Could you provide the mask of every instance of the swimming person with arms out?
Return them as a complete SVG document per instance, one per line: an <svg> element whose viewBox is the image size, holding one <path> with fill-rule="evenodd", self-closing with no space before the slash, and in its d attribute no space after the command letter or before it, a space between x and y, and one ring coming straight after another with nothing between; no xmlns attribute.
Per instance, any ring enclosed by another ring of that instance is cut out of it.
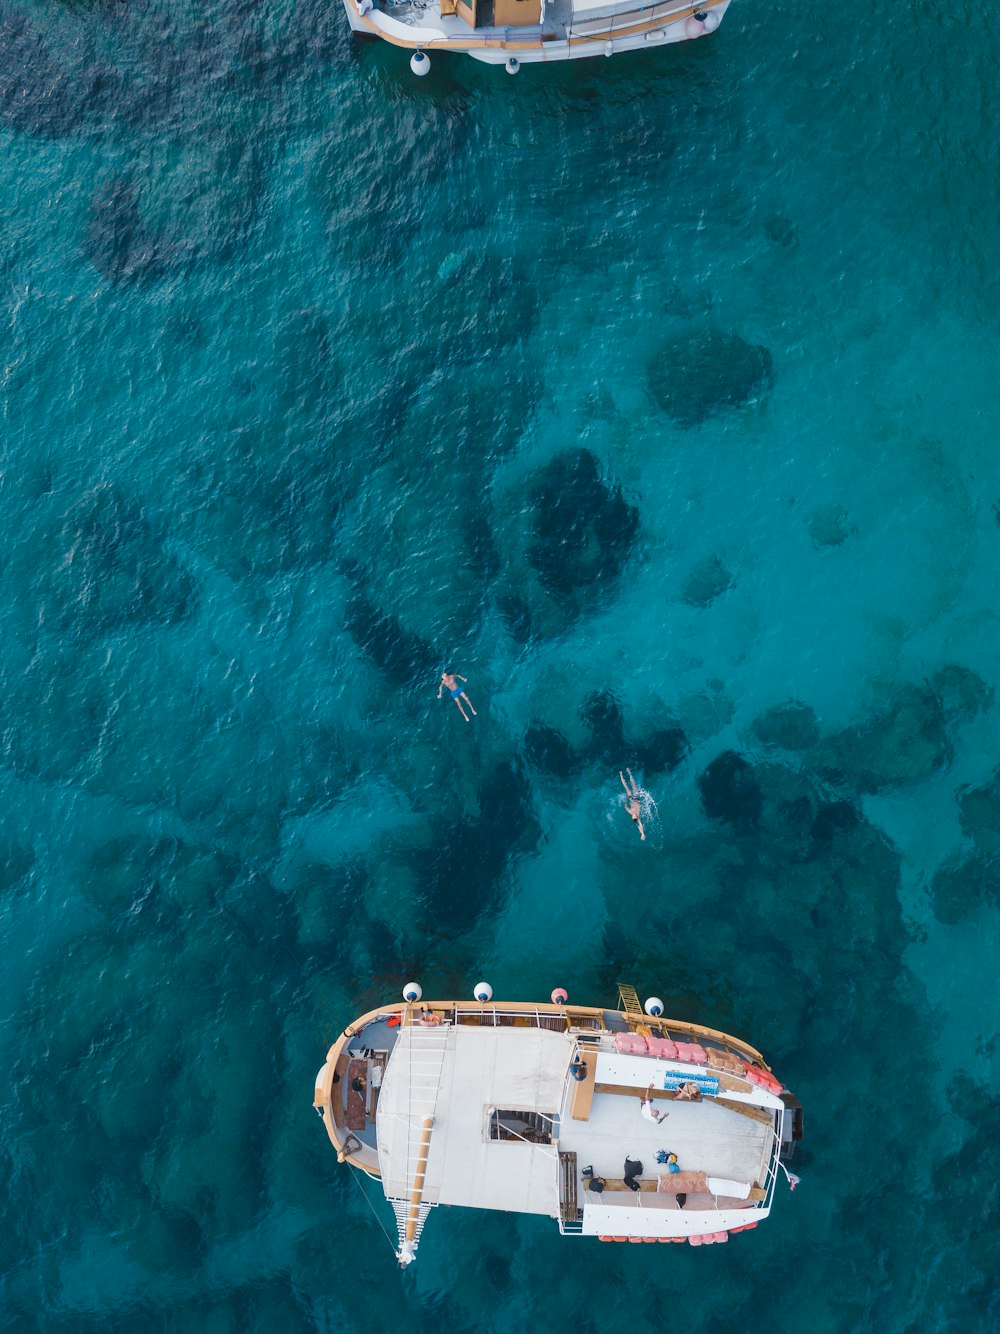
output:
<svg viewBox="0 0 1000 1334"><path fill-rule="evenodd" d="M625 809L639 830L641 840L645 841L646 835L641 818L641 791L635 781L630 769L628 769L629 783L620 770L619 775L626 794Z"/></svg>
<svg viewBox="0 0 1000 1334"><path fill-rule="evenodd" d="M442 698L442 690L447 688L466 722L470 721L462 705L462 699L466 703L474 716L478 716L462 686L458 682L466 683L467 679L459 675L443 672L439 686L438 699Z"/></svg>

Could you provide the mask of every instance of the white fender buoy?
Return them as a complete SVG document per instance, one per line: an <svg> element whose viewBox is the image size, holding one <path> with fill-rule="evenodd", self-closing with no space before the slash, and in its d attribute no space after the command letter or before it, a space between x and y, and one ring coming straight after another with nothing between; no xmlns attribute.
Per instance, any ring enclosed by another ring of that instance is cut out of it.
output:
<svg viewBox="0 0 1000 1334"><path fill-rule="evenodd" d="M520 64L519 60L513 56L509 56L505 63L505 69L508 74L513 75L519 72Z"/></svg>
<svg viewBox="0 0 1000 1334"><path fill-rule="evenodd" d="M474 999L483 1003L490 1001L493 996L493 991L491 985L484 981L477 983L474 989Z"/></svg>
<svg viewBox="0 0 1000 1334"><path fill-rule="evenodd" d="M420 1001L422 997L422 989L418 983L414 982L408 982L405 986L402 993L404 1000L410 1003L414 1003Z"/></svg>
<svg viewBox="0 0 1000 1334"><path fill-rule="evenodd" d="M644 1004L644 1009L647 1014L654 1017L662 1016L664 1008L662 1000L654 996L648 998Z"/></svg>
<svg viewBox="0 0 1000 1334"><path fill-rule="evenodd" d="M612 40L608 40L605 44L604 51L605 58L610 58L612 56L614 49Z"/></svg>
<svg viewBox="0 0 1000 1334"><path fill-rule="evenodd" d="M689 16L685 23L685 35L691 39L696 39L704 35L706 31L706 23L707 15L706 11L698 11Z"/></svg>
<svg viewBox="0 0 1000 1334"><path fill-rule="evenodd" d="M558 1005L565 1005L568 999L568 992L563 988L560 987L553 990L550 997L551 1003Z"/></svg>
<svg viewBox="0 0 1000 1334"><path fill-rule="evenodd" d="M720 20L718 13L714 10L709 10L704 13L703 24L705 33L712 33L719 27Z"/></svg>
<svg viewBox="0 0 1000 1334"><path fill-rule="evenodd" d="M374 9L373 0L357 0L357 6L359 14L363 16L369 13Z"/></svg>
<svg viewBox="0 0 1000 1334"><path fill-rule="evenodd" d="M429 73L431 65L429 58L423 51L417 50L410 59L410 66L412 73L418 77L422 77Z"/></svg>

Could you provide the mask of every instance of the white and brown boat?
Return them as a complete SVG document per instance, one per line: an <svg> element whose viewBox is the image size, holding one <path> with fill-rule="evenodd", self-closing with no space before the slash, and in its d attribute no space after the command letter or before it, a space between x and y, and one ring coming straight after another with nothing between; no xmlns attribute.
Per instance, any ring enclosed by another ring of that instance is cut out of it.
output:
<svg viewBox="0 0 1000 1334"><path fill-rule="evenodd" d="M397 1217L400 1264L412 1261L428 1211L439 1204L537 1214L555 1218L561 1232L610 1240L709 1244L750 1229L768 1217L782 1161L802 1135L802 1110L753 1047L718 1031L664 1017L662 1003L654 996L642 1008L633 987L620 985L618 1010L570 1005L558 989L549 1003L495 1002L488 984L478 983L474 1002L421 1002L420 988L411 982L401 1003L369 1012L349 1025L333 1045L316 1079L314 1101L340 1160L379 1182Z"/></svg>
<svg viewBox="0 0 1000 1334"><path fill-rule="evenodd" d="M394 45L412 50L411 69L420 76L430 71L429 52L464 53L486 63L505 65L509 73L516 73L521 64L613 55L623 51L650 48L699 38L717 30L731 0L707 0L702 4L673 0L545 0L343 0L353 31L378 37Z"/></svg>

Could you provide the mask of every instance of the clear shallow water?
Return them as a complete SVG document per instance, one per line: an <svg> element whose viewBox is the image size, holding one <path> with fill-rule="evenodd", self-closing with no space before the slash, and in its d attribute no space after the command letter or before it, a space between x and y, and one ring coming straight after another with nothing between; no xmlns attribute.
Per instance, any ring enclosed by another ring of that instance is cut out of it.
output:
<svg viewBox="0 0 1000 1334"><path fill-rule="evenodd" d="M533 1330L731 1326L754 1310L786 1330L994 1329L997 930L998 926L998 416L995 38L971 5L873 13L855 0L824 13L740 0L711 42L508 77L442 58L419 84L398 52L352 43L337 5L4 5L0 66L3 345L2 878L5 1192L0 1197L3 1325L14 1330ZM414 1269L399 1276L371 1213L334 1159L310 1105L313 1074L345 1021L411 977L449 995L487 975L498 993L612 1000L617 977L760 1045L807 1107L801 1186L764 1229L725 1248L658 1255L560 1241L552 1224L437 1210ZM641 847L616 805L617 769L628 762L658 801L661 848ZM463 672L480 716L469 728L434 692L443 666Z"/></svg>

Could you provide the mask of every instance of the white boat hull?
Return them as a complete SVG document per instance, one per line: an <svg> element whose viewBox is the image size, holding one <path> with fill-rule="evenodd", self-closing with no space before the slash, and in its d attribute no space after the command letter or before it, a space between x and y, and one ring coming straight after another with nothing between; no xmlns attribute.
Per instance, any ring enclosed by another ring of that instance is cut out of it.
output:
<svg viewBox="0 0 1000 1334"><path fill-rule="evenodd" d="M643 50L688 41L715 31L732 0L721 0L696 12L713 14L712 26L693 32L689 22L693 17L691 5L679 11L676 19L649 9L616 14L607 28L601 28L601 20L583 19L578 30L562 38L541 26L531 29L505 28L470 28L459 20L429 16L420 24L401 21L370 5L367 0L343 0L351 28L358 34L379 37L395 45L432 56L439 53L466 54L483 63L504 66L513 56L520 65L612 56L627 51Z"/></svg>

